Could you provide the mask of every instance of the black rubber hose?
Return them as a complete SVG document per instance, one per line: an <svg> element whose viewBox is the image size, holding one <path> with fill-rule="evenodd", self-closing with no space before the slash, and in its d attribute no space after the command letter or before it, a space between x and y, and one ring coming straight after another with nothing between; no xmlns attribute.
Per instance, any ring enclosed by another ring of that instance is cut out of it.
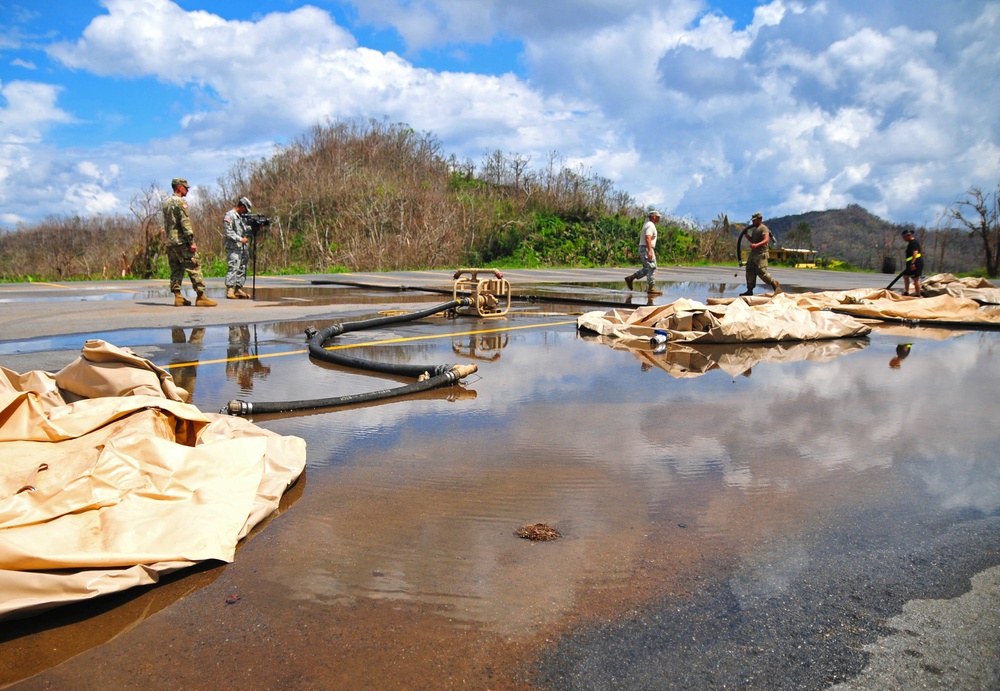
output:
<svg viewBox="0 0 1000 691"><path fill-rule="evenodd" d="M472 300L463 298L426 309L420 312L374 318L355 322L346 322L329 326L315 334L309 341L309 350L310 356L322 361L347 367L413 378L419 377L425 373L434 376L450 371L454 366L450 364L442 365L406 365L390 363L380 363L324 349L328 342L344 333L412 321L455 308L470 305Z"/></svg>
<svg viewBox="0 0 1000 691"><path fill-rule="evenodd" d="M354 394L328 398L279 402L255 402L232 400L221 413L237 416L249 416L259 414L277 413L338 407L360 404L417 393L456 383L465 374L456 369L403 386L358 394Z"/></svg>
<svg viewBox="0 0 1000 691"><path fill-rule="evenodd" d="M311 356L322 361L353 368L390 374L418 378L416 382L395 388L329 398L272 402L252 402L233 399L220 412L224 414L247 416L257 414L286 412L353 405L412 394L455 383L466 376L477 371L477 365L410 365L388 364L344 355L327 350L323 347L330 341L343 333L416 320L444 311L471 305L471 298L463 298L417 312L332 325L312 335L309 340L309 352Z"/></svg>
<svg viewBox="0 0 1000 691"><path fill-rule="evenodd" d="M908 270L905 268L886 286L886 290L890 290L893 286L904 274Z"/></svg>
<svg viewBox="0 0 1000 691"><path fill-rule="evenodd" d="M742 259L742 252L741 247L743 239L748 236L748 232L749 228L744 228L738 237L736 245L736 252L739 268L744 266Z"/></svg>

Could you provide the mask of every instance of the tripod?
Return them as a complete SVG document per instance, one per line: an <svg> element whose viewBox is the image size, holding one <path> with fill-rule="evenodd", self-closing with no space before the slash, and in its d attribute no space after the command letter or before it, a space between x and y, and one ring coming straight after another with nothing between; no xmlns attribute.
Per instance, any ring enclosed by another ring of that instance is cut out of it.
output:
<svg viewBox="0 0 1000 691"><path fill-rule="evenodd" d="M257 241L257 235L256 228L252 234L252 247L251 251L252 255L252 282L251 299L256 300L256 292L255 281L256 277Z"/></svg>

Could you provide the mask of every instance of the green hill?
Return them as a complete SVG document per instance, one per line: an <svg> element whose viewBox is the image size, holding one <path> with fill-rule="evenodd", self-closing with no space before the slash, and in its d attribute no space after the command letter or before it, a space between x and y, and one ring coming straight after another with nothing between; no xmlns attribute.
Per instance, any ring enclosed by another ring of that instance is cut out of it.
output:
<svg viewBox="0 0 1000 691"><path fill-rule="evenodd" d="M939 230L893 223L885 220L856 205L851 205L843 209L817 211L768 219L764 220L774 235L778 246L815 249L821 259L842 261L860 269L893 273L902 268L905 245L900 236L904 227L913 228L922 245L925 259L925 274L948 272L956 274L970 272L982 266L981 248L967 233L952 229ZM804 232L801 224L808 226L808 232Z"/></svg>

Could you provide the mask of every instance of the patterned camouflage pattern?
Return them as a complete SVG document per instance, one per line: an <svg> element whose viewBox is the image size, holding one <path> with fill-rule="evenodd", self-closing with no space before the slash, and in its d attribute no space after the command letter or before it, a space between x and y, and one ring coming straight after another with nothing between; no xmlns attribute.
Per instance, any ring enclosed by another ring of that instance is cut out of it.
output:
<svg viewBox="0 0 1000 691"><path fill-rule="evenodd" d="M174 293L180 293L185 272L189 275L193 287L199 296L205 292L205 284L198 257L191 247L194 242L194 232L188 213L188 205L182 196L175 193L163 203L164 228L166 236L167 254L170 267L170 290Z"/></svg>
<svg viewBox="0 0 1000 691"><path fill-rule="evenodd" d="M234 209L230 209L225 215L224 220L225 247L228 265L225 284L228 288L241 289L246 282L249 254L248 245L241 240L249 235L250 231L240 214Z"/></svg>
<svg viewBox="0 0 1000 691"><path fill-rule="evenodd" d="M205 293L205 282L200 267L200 262L195 252L191 251L190 244L183 244L179 245L168 245L166 249L170 268L170 290L174 293L180 293L185 273L189 274L192 286L198 295Z"/></svg>
<svg viewBox="0 0 1000 691"><path fill-rule="evenodd" d="M746 280L747 290L752 292L756 285L758 275L768 285L774 288L775 281L768 271L768 243L751 250L748 256L746 264ZM750 231L748 235L751 244L762 242L766 234L771 235L767 226L762 223Z"/></svg>
<svg viewBox="0 0 1000 691"><path fill-rule="evenodd" d="M652 291L655 287L655 273L657 269L655 254L650 256L649 249L646 239L649 235L655 253L655 248L658 235L656 224L651 219L645 221L640 231L638 247L638 251L643 267L627 277L627 281L630 286L632 281L645 278L647 282L647 290Z"/></svg>
<svg viewBox="0 0 1000 691"><path fill-rule="evenodd" d="M194 241L194 231L188 213L188 205L184 198L175 193L163 203L164 229L166 236L166 242L167 246L184 245L191 245Z"/></svg>

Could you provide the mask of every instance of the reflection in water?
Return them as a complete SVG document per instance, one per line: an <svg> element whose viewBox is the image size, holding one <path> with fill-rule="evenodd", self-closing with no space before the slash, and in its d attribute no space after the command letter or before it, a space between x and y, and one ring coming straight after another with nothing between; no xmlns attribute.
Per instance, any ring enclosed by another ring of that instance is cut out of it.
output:
<svg viewBox="0 0 1000 691"><path fill-rule="evenodd" d="M246 324L229 326L226 368L226 375L228 379L238 381L241 393L252 393L254 378L266 378L272 369L258 359L259 351L256 336L256 325L252 326L254 337L251 341L251 328Z"/></svg>
<svg viewBox="0 0 1000 691"><path fill-rule="evenodd" d="M652 306L654 303L654 297L647 295L634 296L630 293L625 299L625 305L630 307L641 306Z"/></svg>
<svg viewBox="0 0 1000 691"><path fill-rule="evenodd" d="M698 377L714 370L721 370L733 376L742 375L749 378L753 366L761 363L789 363L802 361L827 362L839 357L865 349L871 343L867 338L833 339L814 341L738 344L705 344L667 343L654 345L633 341L625 344L621 339L581 332L580 337L587 341L602 343L618 350L628 350L642 364L642 371L649 371L655 367L663 370L677 378Z"/></svg>
<svg viewBox="0 0 1000 691"><path fill-rule="evenodd" d="M237 556L245 593L255 588L254 619L279 632L300 632L303 616L320 623L335 619L358 603L405 604L460 630L476 628L512 637L550 631L572 619L636 612L650 599L691 592L707 580L728 577L741 602L769 597L807 566L816 549L838 549L799 538L827 522L878 521L886 508L940 521L1000 511L1000 473L994 412L1000 369L1000 333L961 334L943 341L921 340L919 357L888 373L885 365L900 340L920 338L920 330L811 344L669 348L663 353L611 349L579 336L572 324L508 332L501 358L482 362L471 392L459 386L384 405L266 418L262 427L307 439L309 485L298 504ZM319 367L305 356L268 359L273 372L253 382L262 400L335 395L381 386L374 377ZM442 362L454 356L455 332L469 327L442 322L417 325L402 336L429 334L448 337L378 346L394 359L410 362ZM214 411L236 394L237 381L212 374L223 367L206 363L195 404ZM566 537L536 545L515 537L518 526L542 521ZM408 630L419 644L434 647L388 605L384 629ZM350 649L332 635L326 641L331 656ZM913 435L933 419L935 435ZM520 326L549 319L517 315ZM261 350L288 348L279 337ZM325 628L308 631L320 647Z"/></svg>
<svg viewBox="0 0 1000 691"><path fill-rule="evenodd" d="M436 388L408 395L400 399L386 399L363 402L348 406L338 406L334 408L321 408L273 413L254 414L254 422L261 423L268 421L283 420L326 415L332 412L339 412L347 410L357 410L398 404L400 400L413 401L439 400L451 403L474 401L477 397L476 391L459 383L452 386ZM307 430L316 421L306 421Z"/></svg>
<svg viewBox="0 0 1000 691"><path fill-rule="evenodd" d="M205 327L196 327L191 329L190 336L187 336L183 328L176 327L171 330L171 339L174 344L189 344L194 347L175 349L170 362L170 371L175 383L189 393L189 401L193 399L197 379L198 359L204 343Z"/></svg>
<svg viewBox="0 0 1000 691"><path fill-rule="evenodd" d="M505 333L489 333L485 334L468 334L464 343L461 339L452 340L453 353L476 360L487 361L495 361L501 357L500 351L506 347L509 341L509 335Z"/></svg>
<svg viewBox="0 0 1000 691"><path fill-rule="evenodd" d="M899 369L903 360L909 355L912 345L913 344L907 343L896 345L896 355L890 361L889 365L891 369Z"/></svg>
<svg viewBox="0 0 1000 691"><path fill-rule="evenodd" d="M145 588L135 588L94 599L56 608L42 615L20 620L5 621L0 633L0 687L37 674L87 650L103 644L129 631L158 612L211 584L223 574L225 566L214 560L164 575L156 585ZM254 527L249 536L237 546L237 555L250 540L288 510L301 498L306 482L304 473L281 498L276 511Z"/></svg>
<svg viewBox="0 0 1000 691"><path fill-rule="evenodd" d="M878 337L794 344L670 348L666 353L598 347L569 328L511 332L502 358L481 366L475 402L418 401L274 422L271 428L308 438L313 496L305 499L285 538L311 548L267 573L288 592L290 610L304 600L328 608L360 598L394 599L427 604L456 621L474 621L504 633L531 630L573 612L637 600L673 587L712 559L738 559L752 566L773 534L803 530L813 522L902 495L920 512L960 504L991 512L1000 508L1000 470L987 460L996 436L987 418L1000 367L983 343L996 341L994 333L923 346L920 361L889 376L884 370L887 339ZM513 536L518 525L546 521L567 537L544 545L530 545ZM942 441L915 440L908 431L931 417L942 422ZM644 376L634 359L672 376ZM908 395L915 389L942 391L935 399Z"/></svg>

